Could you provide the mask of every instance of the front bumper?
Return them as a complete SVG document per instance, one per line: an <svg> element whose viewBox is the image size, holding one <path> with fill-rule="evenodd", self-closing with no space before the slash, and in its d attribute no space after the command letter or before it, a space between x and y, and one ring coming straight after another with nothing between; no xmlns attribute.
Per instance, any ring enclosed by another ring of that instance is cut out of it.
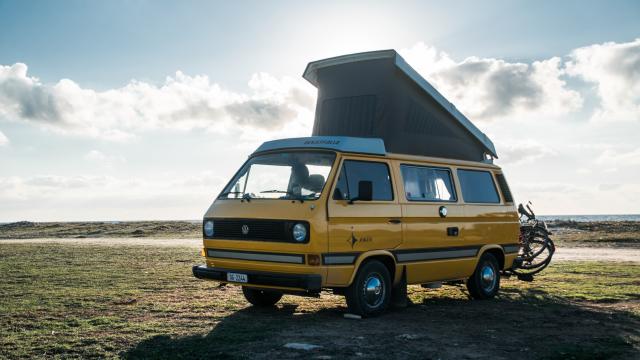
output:
<svg viewBox="0 0 640 360"><path fill-rule="evenodd" d="M248 283L237 283L241 285L261 287L262 286L294 289L309 292L319 292L321 289L321 284L322 280L320 275L316 274L288 274L267 272L236 270L232 270L213 267L208 267L205 265L195 265L192 269L194 276L199 279L205 279L214 280L222 282L227 282L227 273L232 271L248 275Z"/></svg>

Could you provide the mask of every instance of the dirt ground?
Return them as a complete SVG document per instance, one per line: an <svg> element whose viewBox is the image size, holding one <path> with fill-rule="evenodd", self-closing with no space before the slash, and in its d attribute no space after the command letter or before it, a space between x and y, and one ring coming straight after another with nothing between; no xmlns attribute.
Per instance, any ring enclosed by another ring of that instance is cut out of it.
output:
<svg viewBox="0 0 640 360"><path fill-rule="evenodd" d="M201 221L118 221L96 222L38 222L23 221L0 225L0 239L59 238L142 238L146 237L163 238L196 238L201 236Z"/></svg>
<svg viewBox="0 0 640 360"><path fill-rule="evenodd" d="M552 232L552 238L558 247L589 247L622 248L627 249L631 248L640 249L640 222L634 221L621 221L617 222L613 221L585 222L565 221L551 221L546 224Z"/></svg>

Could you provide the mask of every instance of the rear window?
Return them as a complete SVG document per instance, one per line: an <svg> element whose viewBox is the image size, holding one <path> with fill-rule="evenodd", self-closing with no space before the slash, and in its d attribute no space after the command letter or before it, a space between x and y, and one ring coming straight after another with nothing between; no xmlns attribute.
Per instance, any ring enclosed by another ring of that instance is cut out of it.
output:
<svg viewBox="0 0 640 360"><path fill-rule="evenodd" d="M458 169L457 172L464 201L470 203L499 203L500 201L491 173L486 171L468 170Z"/></svg>
<svg viewBox="0 0 640 360"><path fill-rule="evenodd" d="M513 201L513 197L510 190L505 177L503 174L496 174L496 178L501 191L504 198L505 202L512 203Z"/></svg>
<svg viewBox="0 0 640 360"><path fill-rule="evenodd" d="M389 169L386 163L348 160L345 160L342 167L334 193L334 200L348 200L358 196L358 183L363 180L372 182L373 189L372 200L387 201L393 200L393 195Z"/></svg>
<svg viewBox="0 0 640 360"><path fill-rule="evenodd" d="M401 170L404 183L404 189L407 200L414 201L456 201L456 198L450 171L445 168L426 167L406 165L401 165Z"/></svg>

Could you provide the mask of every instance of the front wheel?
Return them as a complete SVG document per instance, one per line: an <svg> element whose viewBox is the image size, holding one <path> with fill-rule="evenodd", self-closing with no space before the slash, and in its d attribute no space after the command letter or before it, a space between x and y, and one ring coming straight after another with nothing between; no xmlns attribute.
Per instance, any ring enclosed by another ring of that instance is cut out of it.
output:
<svg viewBox="0 0 640 360"><path fill-rule="evenodd" d="M346 289L345 294L349 312L363 316L370 316L380 314L388 308L390 303L392 286L390 273L385 265L376 260L372 260L361 266L352 284Z"/></svg>
<svg viewBox="0 0 640 360"><path fill-rule="evenodd" d="M500 285L500 271L498 262L494 255L486 253L482 255L474 273L467 281L467 288L472 298L477 299L489 299L494 297L498 293Z"/></svg>
<svg viewBox="0 0 640 360"><path fill-rule="evenodd" d="M242 289L244 295L247 301L253 305L259 307L270 307L274 305L282 298L283 294L277 291L269 290L258 289L246 287L243 286Z"/></svg>

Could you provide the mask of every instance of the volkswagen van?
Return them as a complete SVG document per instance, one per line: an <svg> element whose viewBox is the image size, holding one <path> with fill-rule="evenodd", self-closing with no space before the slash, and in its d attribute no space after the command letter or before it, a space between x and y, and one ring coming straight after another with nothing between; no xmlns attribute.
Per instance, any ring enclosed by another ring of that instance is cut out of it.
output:
<svg viewBox="0 0 640 360"><path fill-rule="evenodd" d="M313 136L265 142L253 153L217 197L204 216L202 227L204 264L193 266L194 277L241 286L247 301L256 306L273 306L285 294L316 296L325 289L344 295L350 312L365 316L377 314L406 299L406 285L438 286L444 282L464 282L473 299L490 299L500 290L500 271L511 268L518 251L519 222L515 206L502 170L491 162L460 160L387 152L383 139L339 136Z"/></svg>

